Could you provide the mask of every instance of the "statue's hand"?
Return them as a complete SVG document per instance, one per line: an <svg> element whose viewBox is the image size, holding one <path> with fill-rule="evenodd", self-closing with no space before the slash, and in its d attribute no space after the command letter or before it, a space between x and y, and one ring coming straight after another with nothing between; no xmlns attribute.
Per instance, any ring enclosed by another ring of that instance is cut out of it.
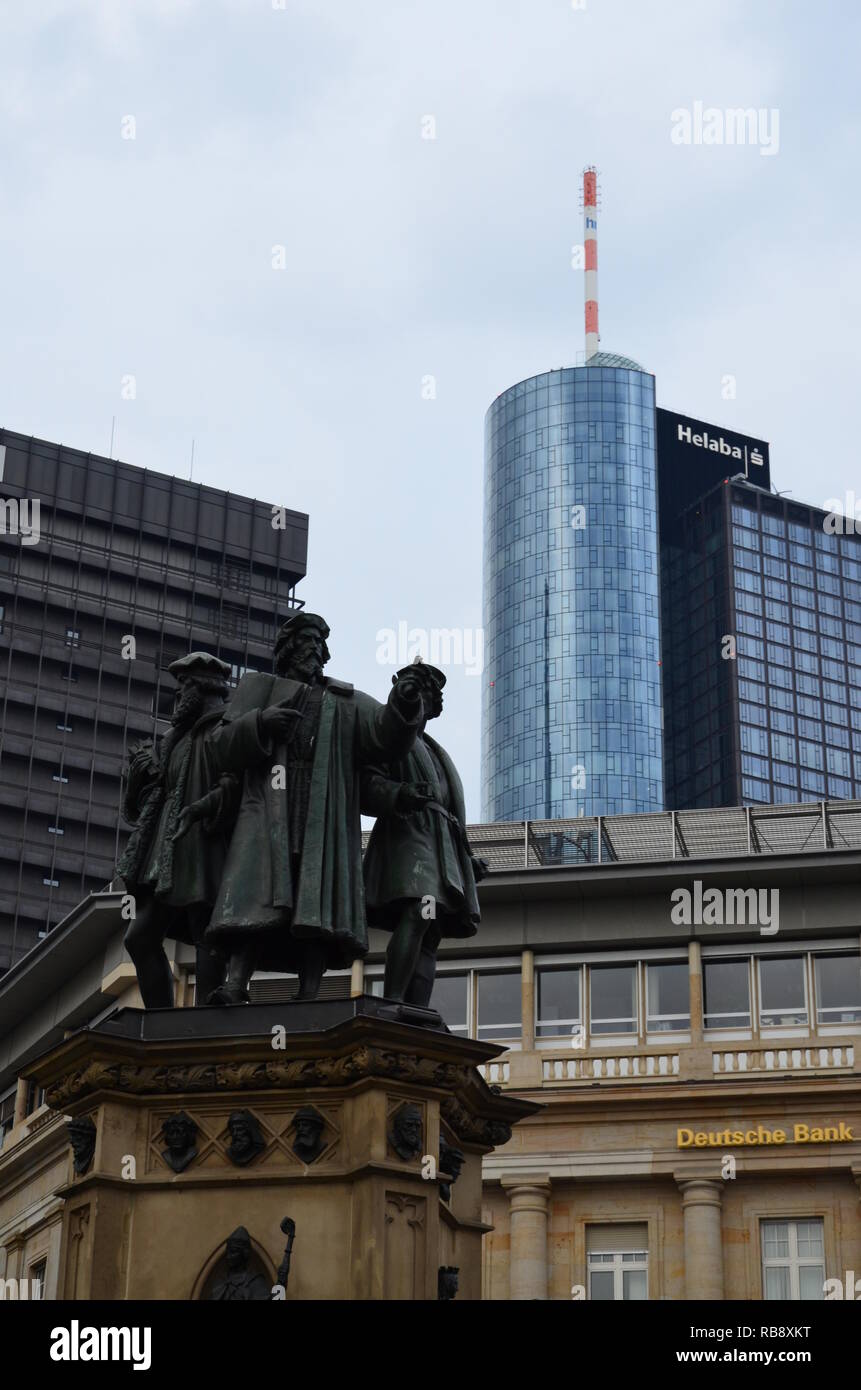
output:
<svg viewBox="0 0 861 1390"><path fill-rule="evenodd" d="M393 688L398 702L411 710L418 709L421 703L421 694L422 688L419 681L409 676L403 676L398 679L397 683Z"/></svg>
<svg viewBox="0 0 861 1390"><path fill-rule="evenodd" d="M295 728L295 722L303 717L299 711L287 708L283 705L274 705L262 711L260 718L261 726L266 738L275 744L286 742L290 739Z"/></svg>
<svg viewBox="0 0 861 1390"><path fill-rule="evenodd" d="M424 809L434 798L431 787L426 783L404 783L398 788L396 810L402 814Z"/></svg>
<svg viewBox="0 0 861 1390"><path fill-rule="evenodd" d="M178 819L176 831L172 837L172 842L175 843L182 839L186 835L197 818L195 814L193 805L188 805L182 808Z"/></svg>
<svg viewBox="0 0 861 1390"><path fill-rule="evenodd" d="M490 869L489 861L474 855L470 855L471 863L476 883L481 881L488 876Z"/></svg>

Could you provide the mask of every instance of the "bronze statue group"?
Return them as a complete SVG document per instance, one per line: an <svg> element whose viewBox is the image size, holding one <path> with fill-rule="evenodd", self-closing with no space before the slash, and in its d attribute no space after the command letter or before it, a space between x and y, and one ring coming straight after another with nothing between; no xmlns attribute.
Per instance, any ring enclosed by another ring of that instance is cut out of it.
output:
<svg viewBox="0 0 861 1390"><path fill-rule="evenodd" d="M480 917L475 884L487 869L468 844L461 779L446 752L426 732L427 723L441 714L445 674L420 660L396 673L385 704L325 674L329 628L320 616L300 611L282 625L274 647L274 674L246 673L228 703L230 666L206 652L193 652L169 666L178 686L170 730L130 750L124 814L134 828L117 869L135 903L126 941L146 1008L173 1007L173 975L162 943L168 936L196 947L196 1003L229 1006L246 1003L254 970L295 973L299 981L298 999L315 999L325 970L345 968L368 952L368 924L390 932L383 987L386 998L421 1008L429 1007L440 940L474 935ZM363 859L361 815L377 818Z"/></svg>

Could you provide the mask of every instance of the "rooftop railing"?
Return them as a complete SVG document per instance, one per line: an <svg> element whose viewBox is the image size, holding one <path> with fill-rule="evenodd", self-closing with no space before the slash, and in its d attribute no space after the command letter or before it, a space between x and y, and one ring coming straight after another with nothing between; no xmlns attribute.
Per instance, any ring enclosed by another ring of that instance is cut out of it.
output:
<svg viewBox="0 0 861 1390"><path fill-rule="evenodd" d="M574 867L682 859L701 860L744 856L787 855L861 849L861 801L824 802L744 807L469 825L468 830L473 852L487 859L492 870L499 871L565 866Z"/></svg>

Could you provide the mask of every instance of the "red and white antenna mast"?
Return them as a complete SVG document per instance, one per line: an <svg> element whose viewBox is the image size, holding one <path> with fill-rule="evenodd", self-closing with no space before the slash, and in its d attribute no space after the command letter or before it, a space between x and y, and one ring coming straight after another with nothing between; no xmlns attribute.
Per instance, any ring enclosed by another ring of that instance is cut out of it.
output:
<svg viewBox="0 0 861 1390"><path fill-rule="evenodd" d="M585 263L585 357L587 361L599 351L597 273L597 223L598 201L598 176L595 166L589 166L583 172L584 251Z"/></svg>

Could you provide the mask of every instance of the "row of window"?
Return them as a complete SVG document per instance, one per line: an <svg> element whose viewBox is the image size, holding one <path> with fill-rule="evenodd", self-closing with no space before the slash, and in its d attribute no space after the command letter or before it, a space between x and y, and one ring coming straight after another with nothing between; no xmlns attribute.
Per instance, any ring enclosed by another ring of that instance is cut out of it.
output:
<svg viewBox="0 0 861 1390"><path fill-rule="evenodd" d="M703 960L704 1028L749 1030L755 1017L760 1028L819 1025L843 1026L861 1023L861 956L856 950L714 957ZM589 965L580 963L536 967L535 1038L605 1037L687 1031L690 1027L690 974L686 959ZM522 1037L521 974L517 969L441 969L437 974L431 1003L453 1032L487 1041L516 1041ZM368 974L369 991L382 995L383 981Z"/></svg>
<svg viewBox="0 0 861 1390"><path fill-rule="evenodd" d="M760 515L735 500L732 507L732 519L735 524L755 529L760 525L764 533L781 537L788 536L790 540L804 546L813 546L819 551L835 553L844 548L844 543L848 541L851 554L854 548L861 551L861 540L856 540L854 531L847 526L844 533L827 532L823 528L784 519L781 515L764 513Z"/></svg>
<svg viewBox="0 0 861 1390"><path fill-rule="evenodd" d="M762 1219L760 1225L763 1299L767 1301L821 1301L825 1296L824 1230L822 1218L794 1220ZM588 1299L596 1301L635 1301L648 1299L648 1248L646 1223L637 1223L638 1227L587 1226Z"/></svg>

